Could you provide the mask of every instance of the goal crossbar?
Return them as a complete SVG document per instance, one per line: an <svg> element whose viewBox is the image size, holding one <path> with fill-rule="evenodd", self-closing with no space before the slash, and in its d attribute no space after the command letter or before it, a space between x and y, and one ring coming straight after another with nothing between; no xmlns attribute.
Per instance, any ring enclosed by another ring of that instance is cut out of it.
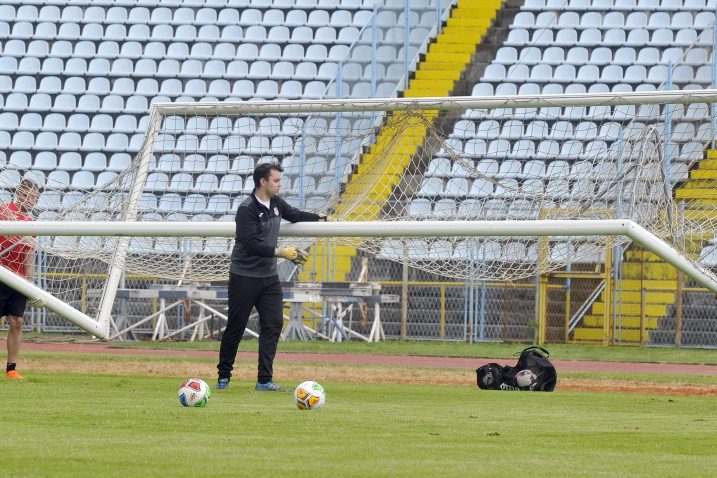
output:
<svg viewBox="0 0 717 478"><path fill-rule="evenodd" d="M323 100L289 100L238 102L219 102L179 103L157 102L152 105L151 110L161 115L171 115L186 112L191 107L192 114L200 115L221 114L244 114L260 111L274 114L297 113L336 113L354 110L366 111L435 110L448 111L453 110L507 108L537 108L551 106L630 105L655 104L667 103L672 104L717 103L717 89L705 89L701 90L682 90L651 92L560 94L522 95L508 95L485 97L466 96L462 97L389 98L351 99L349 104L344 100L329 99Z"/></svg>

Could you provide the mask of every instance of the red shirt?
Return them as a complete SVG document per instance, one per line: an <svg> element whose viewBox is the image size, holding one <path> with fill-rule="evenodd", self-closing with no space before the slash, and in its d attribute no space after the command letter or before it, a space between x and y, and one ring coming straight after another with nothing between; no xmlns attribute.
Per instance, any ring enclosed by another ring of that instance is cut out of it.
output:
<svg viewBox="0 0 717 478"><path fill-rule="evenodd" d="M4 266L22 277L26 277L25 261L28 254L33 252L33 248L21 241L21 236L0 236L0 265ZM5 207L14 214L17 220L24 221L33 221L32 217L26 215L19 211L18 206L14 203L10 203ZM14 244L18 244L8 252L2 253Z"/></svg>

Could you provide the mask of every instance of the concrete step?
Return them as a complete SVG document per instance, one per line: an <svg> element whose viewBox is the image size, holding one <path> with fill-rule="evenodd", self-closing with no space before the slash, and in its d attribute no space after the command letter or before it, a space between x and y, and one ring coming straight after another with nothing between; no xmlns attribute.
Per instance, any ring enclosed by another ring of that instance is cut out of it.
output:
<svg viewBox="0 0 717 478"><path fill-rule="evenodd" d="M422 63L419 68L419 71L455 71L462 72L465 62L461 61L434 61L430 63Z"/></svg>
<svg viewBox="0 0 717 478"><path fill-rule="evenodd" d="M622 328L635 329L640 329L640 321L639 317L627 317L623 316L622 318L617 318L616 321ZM603 323L602 317L592 316L586 316L582 324L581 325L587 328L598 328L602 327ZM655 317L645 317L645 323L646 329L657 329L659 319Z"/></svg>
<svg viewBox="0 0 717 478"><path fill-rule="evenodd" d="M448 96L451 90L448 90L436 88L427 88L425 89L412 89L405 92L404 95L405 98L418 98L427 97Z"/></svg>
<svg viewBox="0 0 717 478"><path fill-rule="evenodd" d="M675 193L675 197L679 199L717 199L717 189L711 189L695 187L689 187L676 190Z"/></svg>
<svg viewBox="0 0 717 478"><path fill-rule="evenodd" d="M480 42L482 37L485 33L484 29L479 29L467 31L464 29L453 27L451 28L446 28L438 39L431 45L442 44L472 44L475 50L476 45Z"/></svg>
<svg viewBox="0 0 717 478"><path fill-rule="evenodd" d="M717 200L713 208L703 208L686 210L684 213L684 217L687 219L697 221L713 221L717 219Z"/></svg>
<svg viewBox="0 0 717 478"><path fill-rule="evenodd" d="M574 330L573 341L598 342L602 342L604 335L604 331L600 328L577 328ZM615 338L616 342L618 340L622 343L639 343L640 337L640 333L639 329L622 329L619 334L616 334Z"/></svg>
<svg viewBox="0 0 717 478"><path fill-rule="evenodd" d="M677 271L673 266L663 263L648 263L644 265L635 263L623 263L622 268L622 274L624 278L631 279L635 279L644 278L652 280L661 280L676 279L677 275Z"/></svg>
<svg viewBox="0 0 717 478"><path fill-rule="evenodd" d="M461 71L457 70L445 70L441 69L431 70L427 70L421 69L416 72L416 80L442 80L444 81L449 80L454 82L460 78Z"/></svg>
<svg viewBox="0 0 717 478"><path fill-rule="evenodd" d="M707 159L699 161L698 165L698 169L694 170L692 172L704 169L711 170L717 170L717 157L716 155L715 159Z"/></svg>
<svg viewBox="0 0 717 478"><path fill-rule="evenodd" d="M338 244L328 244L324 241L319 241L314 246L318 254L324 254L328 252L333 254L334 253L340 256L351 256L355 255L355 248L349 246Z"/></svg>
<svg viewBox="0 0 717 478"><path fill-rule="evenodd" d="M639 303L624 303L622 304L618 304L615 314L624 317L639 317L641 307ZM653 304L648 301L645 310L645 316L658 318L666 316L666 304ZM592 307L591 314L598 317L602 317L605 307L603 302L595 302Z"/></svg>
<svg viewBox="0 0 717 478"><path fill-rule="evenodd" d="M476 3L475 5L461 5L453 11L451 17L454 18L469 18L475 21L483 21L495 18L496 14L496 7L490 5L490 1L485 3L489 3L481 5ZM486 0L482 0L481 3L482 3Z"/></svg>
<svg viewBox="0 0 717 478"><path fill-rule="evenodd" d="M455 81L453 80L420 79L417 78L410 81L409 85L410 89L405 93L415 93L419 91L441 92L444 91L447 93L453 89Z"/></svg>
<svg viewBox="0 0 717 478"><path fill-rule="evenodd" d="M651 279L641 280L631 279L627 278L622 280L620 283L624 291L640 291L644 286L648 291L652 289L663 290L676 290L676 280L655 280Z"/></svg>
<svg viewBox="0 0 717 478"><path fill-rule="evenodd" d="M663 292L659 292L647 290L646 297L646 303L659 304L668 305L674 303L674 292L667 291ZM621 288L621 292L618 292L618 300L623 303L639 305L641 301L641 291L628 291Z"/></svg>
<svg viewBox="0 0 717 478"><path fill-rule="evenodd" d="M455 53L427 52L425 62L430 63L436 62L437 63L456 63L460 64L464 66L470 61L471 53ZM461 66L461 70L463 69Z"/></svg>
<svg viewBox="0 0 717 478"><path fill-rule="evenodd" d="M717 168L713 169L709 169L703 168L700 162L700 168L692 171L691 170L690 177L693 180L717 179Z"/></svg>
<svg viewBox="0 0 717 478"><path fill-rule="evenodd" d="M446 25L448 27L453 27L464 28L468 30L473 29L480 31L486 31L490 25L490 20L486 22L485 20L479 22L476 18L464 17L452 17L447 20Z"/></svg>
<svg viewBox="0 0 717 478"><path fill-rule="evenodd" d="M657 262L661 263L664 262L662 258L655 254L651 252L647 251L642 251L628 250L625 255L626 259L626 262Z"/></svg>
<svg viewBox="0 0 717 478"><path fill-rule="evenodd" d="M443 42L430 44L428 51L432 53L446 53L450 54L457 53L473 53L476 49L476 43L473 41L465 41L465 38L464 41L459 43L449 43Z"/></svg>

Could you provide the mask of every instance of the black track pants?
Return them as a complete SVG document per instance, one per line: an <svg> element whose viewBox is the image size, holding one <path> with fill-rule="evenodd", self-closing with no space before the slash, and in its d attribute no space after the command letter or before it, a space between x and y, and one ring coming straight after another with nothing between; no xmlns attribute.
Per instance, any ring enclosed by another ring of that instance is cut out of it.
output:
<svg viewBox="0 0 717 478"><path fill-rule="evenodd" d="M218 374L219 378L230 377L240 342L246 328L251 311L255 306L260 318L258 371L258 381L263 383L272 380L273 374L273 363L283 323L283 293L278 276L263 278L246 277L230 273L228 289L228 323L222 338L219 355Z"/></svg>

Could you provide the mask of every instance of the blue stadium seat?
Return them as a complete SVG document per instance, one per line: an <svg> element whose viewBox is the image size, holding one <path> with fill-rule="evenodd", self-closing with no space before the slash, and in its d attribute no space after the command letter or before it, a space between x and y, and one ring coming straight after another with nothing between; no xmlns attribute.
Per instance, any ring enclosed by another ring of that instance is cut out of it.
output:
<svg viewBox="0 0 717 478"><path fill-rule="evenodd" d="M206 212L210 214L221 215L226 213L231 210L231 201L229 196L225 194L214 194L210 195L207 203Z"/></svg>
<svg viewBox="0 0 717 478"><path fill-rule="evenodd" d="M103 171L107 169L107 159L104 153L97 152L92 152L87 154L83 163L81 167L84 170L94 172L99 172Z"/></svg>
<svg viewBox="0 0 717 478"><path fill-rule="evenodd" d="M75 172L72 176L72 181L70 185L72 188L79 189L89 190L93 189L95 185L95 181L94 174L89 171L82 170Z"/></svg>
<svg viewBox="0 0 717 478"><path fill-rule="evenodd" d="M205 212L207 207L207 200L205 195L192 193L193 194L188 194L184 200L182 208L182 212L189 214L195 214Z"/></svg>
<svg viewBox="0 0 717 478"><path fill-rule="evenodd" d="M208 158L207 163L206 171L215 173L216 174L221 174L225 173L229 170L229 166L230 162L228 157L223 155L213 155Z"/></svg>

